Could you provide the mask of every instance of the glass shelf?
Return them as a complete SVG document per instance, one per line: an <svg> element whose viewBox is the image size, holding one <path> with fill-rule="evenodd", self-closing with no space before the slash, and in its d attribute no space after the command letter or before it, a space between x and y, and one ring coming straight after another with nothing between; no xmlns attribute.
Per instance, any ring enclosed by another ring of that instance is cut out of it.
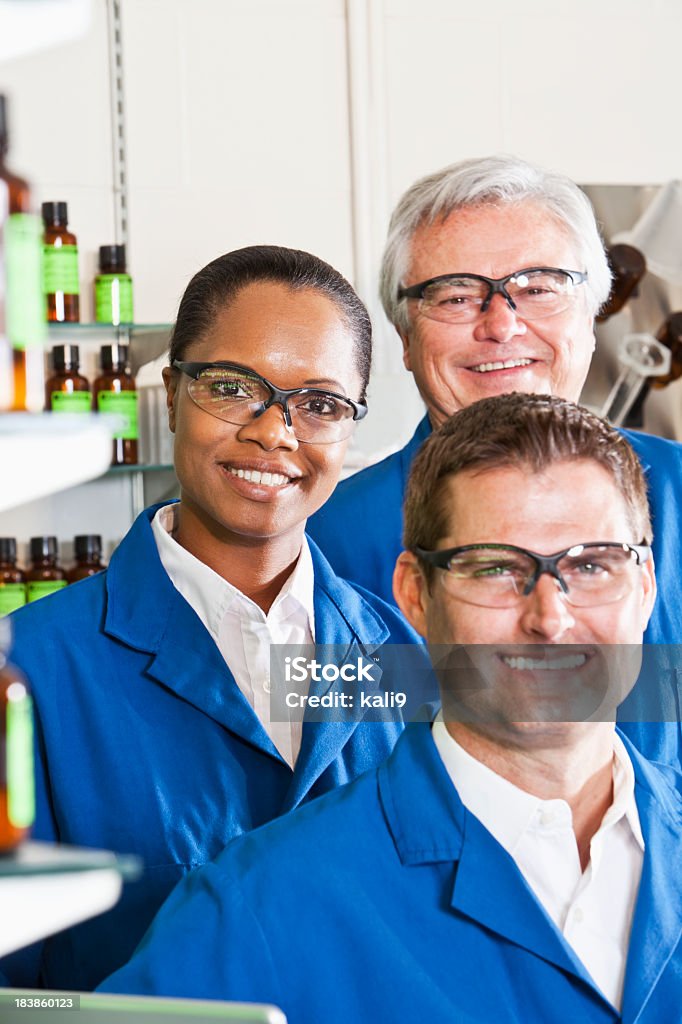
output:
<svg viewBox="0 0 682 1024"><path fill-rule="evenodd" d="M118 855L108 851L32 841L21 844L14 852L0 856L0 879L23 877L50 874L59 874L107 869L116 869L125 880L135 880L141 873L141 861L134 855Z"/></svg>
<svg viewBox="0 0 682 1024"><path fill-rule="evenodd" d="M159 323L155 324L143 323L126 323L114 324L95 322L73 322L63 323L48 323L48 335L52 338L56 338L62 334L73 333L81 335L92 333L96 334L118 332L138 335L155 333L170 332L173 325L169 323Z"/></svg>
<svg viewBox="0 0 682 1024"><path fill-rule="evenodd" d="M2 470L4 485L0 493L0 512L99 476L107 470L111 461L111 448L113 429L116 419L102 414L54 414L7 413L0 416L0 466Z"/></svg>
<svg viewBox="0 0 682 1024"><path fill-rule="evenodd" d="M134 880L140 876L142 868L140 859L134 856L119 856L110 852L30 842L20 846L17 851L0 859L0 900L4 909L0 920L0 955L4 955L106 910L117 902L124 880Z"/></svg>
<svg viewBox="0 0 682 1024"><path fill-rule="evenodd" d="M133 464L131 465L116 465L110 467L105 475L122 475L141 472L141 473L174 472L174 466L171 464Z"/></svg>

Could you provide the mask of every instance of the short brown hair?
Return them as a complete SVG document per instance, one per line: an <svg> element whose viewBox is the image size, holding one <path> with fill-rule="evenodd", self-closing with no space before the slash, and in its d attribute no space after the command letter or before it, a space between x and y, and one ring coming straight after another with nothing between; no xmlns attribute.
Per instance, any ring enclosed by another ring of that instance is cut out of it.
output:
<svg viewBox="0 0 682 1024"><path fill-rule="evenodd" d="M414 460L408 481L404 509L404 545L407 550L434 550L450 529L449 510L443 496L445 480L465 470L526 466L539 473L558 461L592 459L606 470L623 496L636 541L651 542L652 531L645 478L641 464L627 440L607 422L582 407L560 398L540 395L512 393L481 400L457 412L429 437ZM432 567L422 563L427 580L432 578Z"/></svg>

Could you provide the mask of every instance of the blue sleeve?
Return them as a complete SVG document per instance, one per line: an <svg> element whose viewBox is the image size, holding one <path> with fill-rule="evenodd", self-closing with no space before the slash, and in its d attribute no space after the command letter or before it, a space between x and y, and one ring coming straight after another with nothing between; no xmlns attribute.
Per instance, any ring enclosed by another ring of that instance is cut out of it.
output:
<svg viewBox="0 0 682 1024"><path fill-rule="evenodd" d="M397 455L388 460L371 467L341 482L323 507L308 520L306 530L320 548L338 576L364 587L395 607L392 589L392 577L396 559L402 548L402 478Z"/></svg>
<svg viewBox="0 0 682 1024"><path fill-rule="evenodd" d="M652 615L644 638L646 643L678 645L682 643L682 532L680 526L680 512L682 505L682 444L644 433L625 430L624 434L639 457L646 475L653 530L653 550L658 588L658 592Z"/></svg>
<svg viewBox="0 0 682 1024"><path fill-rule="evenodd" d="M199 868L178 885L162 907L129 963L105 980L96 991L113 993L273 1003L282 1008L284 998L267 938L254 912L247 906L239 888L238 872L221 869L218 862ZM221 856L231 862L229 847Z"/></svg>

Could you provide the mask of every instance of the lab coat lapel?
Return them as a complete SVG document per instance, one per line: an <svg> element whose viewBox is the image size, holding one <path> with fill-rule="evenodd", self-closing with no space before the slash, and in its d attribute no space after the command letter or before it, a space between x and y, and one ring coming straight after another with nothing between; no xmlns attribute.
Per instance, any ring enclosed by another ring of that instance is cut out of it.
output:
<svg viewBox="0 0 682 1024"><path fill-rule="evenodd" d="M389 636L387 628L371 607L354 588L336 576L314 543L309 539L315 574L315 621L316 649L319 661L354 662L359 657L367 659ZM304 720L301 749L297 760L291 786L286 798L284 810L292 809L303 799L326 768L336 760L361 720L361 712L356 708L347 714L342 708L305 716ZM321 680L310 684L310 693L320 695L337 692L348 692L349 684L339 680L331 683ZM371 684L363 684L364 693L370 693Z"/></svg>
<svg viewBox="0 0 682 1024"><path fill-rule="evenodd" d="M631 933L622 1004L622 1020L627 1024L644 1019L646 1003L660 981L663 970L682 940L682 887L680 883L680 865L682 844L682 809L679 794L628 744L636 775L635 793L645 845L644 862Z"/></svg>
<svg viewBox="0 0 682 1024"><path fill-rule="evenodd" d="M595 992L594 984L581 962L573 953L530 889L513 860L473 814L464 811L463 842L450 905L457 911L478 922L486 928L583 981Z"/></svg>
<svg viewBox="0 0 682 1024"><path fill-rule="evenodd" d="M185 608L178 608L169 621L169 630L148 668L149 675L230 731L278 760L283 760L248 702L237 685L212 638L184 600L180 598ZM196 623L186 622L185 609L196 619Z"/></svg>
<svg viewBox="0 0 682 1024"><path fill-rule="evenodd" d="M588 974L534 896L513 860L474 815L464 807L433 742L429 724L409 725L389 759L379 770L379 785L388 825L402 862L408 865L453 863L456 868L450 904L455 913L466 916L485 928L581 980L595 998L601 998Z"/></svg>
<svg viewBox="0 0 682 1024"><path fill-rule="evenodd" d="M129 646L149 653L151 657L147 672L149 676L229 730L278 760L283 760L241 692L212 638L194 611L173 585L162 566L151 528L151 520L159 505L142 512L112 558L107 575L107 604L105 627L107 633Z"/></svg>

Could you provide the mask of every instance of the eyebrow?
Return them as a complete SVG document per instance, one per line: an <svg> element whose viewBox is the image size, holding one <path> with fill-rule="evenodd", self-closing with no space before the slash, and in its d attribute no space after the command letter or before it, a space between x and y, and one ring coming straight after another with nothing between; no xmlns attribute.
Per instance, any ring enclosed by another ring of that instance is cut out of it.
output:
<svg viewBox="0 0 682 1024"><path fill-rule="evenodd" d="M345 393L345 389L341 383L331 378L323 378L321 379L309 379L304 382L303 386L318 387L323 386L326 388L331 387L337 391Z"/></svg>

